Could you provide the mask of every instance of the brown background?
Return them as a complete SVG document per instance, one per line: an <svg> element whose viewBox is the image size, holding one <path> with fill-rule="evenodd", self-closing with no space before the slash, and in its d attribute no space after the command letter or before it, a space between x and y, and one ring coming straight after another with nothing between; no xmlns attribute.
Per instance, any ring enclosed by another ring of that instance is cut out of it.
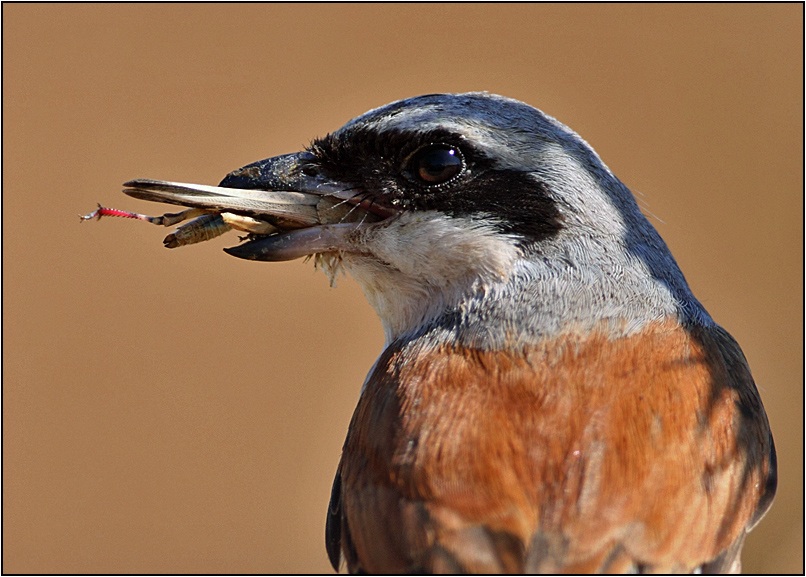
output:
<svg viewBox="0 0 806 577"><path fill-rule="evenodd" d="M803 276L803 5L442 5L359 6L355 5L3 5L3 340L3 569L8 572L329 572L322 539L330 483L361 382L383 344L379 323L352 280L343 279L334 291L309 263L259 264L235 260L221 252L236 236L169 252L161 247L164 230L136 221L111 220L80 224L77 215L94 209L95 202L155 214L163 208L120 195L120 183L135 176L215 184L230 170L257 159L294 150L372 107L407 96L438 91L487 90L518 98L546 110L579 132L646 204L705 307L743 344L770 415L780 454L780 488L776 506L749 539L744 558L747 571L802 572Z"/></svg>

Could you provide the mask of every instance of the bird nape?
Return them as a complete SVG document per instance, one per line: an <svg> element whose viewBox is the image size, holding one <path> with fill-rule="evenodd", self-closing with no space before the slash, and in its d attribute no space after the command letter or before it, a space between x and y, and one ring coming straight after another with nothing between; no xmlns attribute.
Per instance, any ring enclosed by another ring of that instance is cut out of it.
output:
<svg viewBox="0 0 806 577"><path fill-rule="evenodd" d="M234 228L246 233L245 241L225 251L243 260L278 261L310 256L331 276L342 270L355 278L380 317L386 336L385 348L365 380L336 473L326 525L326 548L333 567L356 573L589 573L739 572L743 540L771 505L776 486L775 452L769 424L744 355L736 341L713 320L692 293L666 245L640 211L633 196L582 138L558 121L521 102L485 93L427 95L395 102L361 115L302 151L255 162L228 174L218 187L142 179L127 182L124 192L134 197L183 206L184 211L153 217L101 207L86 217L123 216L169 226L192 218L164 240L169 248L204 241Z"/></svg>

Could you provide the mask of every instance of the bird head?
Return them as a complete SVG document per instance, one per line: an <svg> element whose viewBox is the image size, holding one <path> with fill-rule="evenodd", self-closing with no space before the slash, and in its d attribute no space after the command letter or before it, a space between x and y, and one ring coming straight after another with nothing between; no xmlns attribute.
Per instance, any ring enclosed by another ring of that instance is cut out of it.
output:
<svg viewBox="0 0 806 577"><path fill-rule="evenodd" d="M670 314L685 317L707 316L691 294L668 249L639 209L631 192L615 177L586 142L562 123L523 102L486 93L424 95L392 103L353 119L337 131L313 141L306 150L255 162L229 173L219 187L242 191L292 191L332 201L318 209L316 222L255 238L225 251L236 257L271 262L310 256L332 277L341 269L355 277L381 318L389 342L436 328L459 334L466 344L500 346L514 345L577 325L583 330L604 320L617 331L628 332L647 322Z"/></svg>

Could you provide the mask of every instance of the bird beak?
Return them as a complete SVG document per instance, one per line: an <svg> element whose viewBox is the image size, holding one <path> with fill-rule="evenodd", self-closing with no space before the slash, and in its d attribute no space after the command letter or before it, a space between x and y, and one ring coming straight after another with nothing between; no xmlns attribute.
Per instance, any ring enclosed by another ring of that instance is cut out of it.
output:
<svg viewBox="0 0 806 577"><path fill-rule="evenodd" d="M322 176L312 168L312 155L306 151L262 160L233 171L215 186L142 179L125 182L123 192L138 199L175 204L224 216L227 223L249 233L247 241L235 247L224 249L230 255L249 260L282 261L320 253L347 251L354 245L349 241L364 227L397 214L396 210L365 200L356 190Z"/></svg>

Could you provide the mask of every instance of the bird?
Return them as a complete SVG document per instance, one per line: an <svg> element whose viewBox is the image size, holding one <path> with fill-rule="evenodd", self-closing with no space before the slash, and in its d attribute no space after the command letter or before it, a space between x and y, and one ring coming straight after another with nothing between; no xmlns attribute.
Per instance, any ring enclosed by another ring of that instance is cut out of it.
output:
<svg viewBox="0 0 806 577"><path fill-rule="evenodd" d="M126 183L129 195L209 210L249 234L241 244L224 250L232 256L253 261L278 261L309 257L332 278L343 272L354 277L383 324L385 344L362 386L335 475L326 520L326 550L334 570L360 573L738 573L745 537L771 507L777 484L775 448L768 419L742 349L695 298L673 256L626 186L611 171L587 142L558 120L521 101L484 92L418 95L371 110L297 152L255 162L229 173L217 187L184 187L144 180Z"/></svg>

